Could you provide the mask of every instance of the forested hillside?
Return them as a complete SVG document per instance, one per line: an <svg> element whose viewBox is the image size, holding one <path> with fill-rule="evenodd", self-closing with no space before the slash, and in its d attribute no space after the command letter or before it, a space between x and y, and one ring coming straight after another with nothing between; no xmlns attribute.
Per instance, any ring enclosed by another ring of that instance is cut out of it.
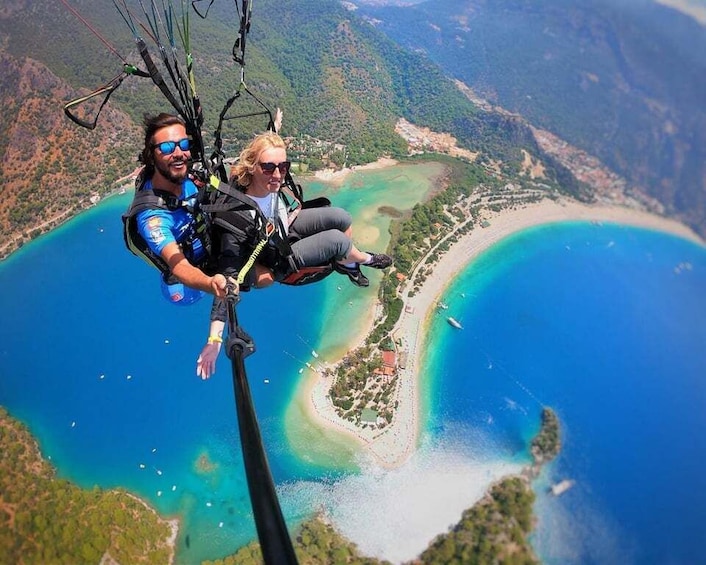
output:
<svg viewBox="0 0 706 565"><path fill-rule="evenodd" d="M107 108L105 118L111 125L106 129L91 131L69 126L57 101L68 98L72 91L65 82L53 75L43 64L31 59L15 59L0 50L0 60L4 73L0 90L0 104L3 110L0 126L0 184L3 204L0 208L0 256L12 251L22 244L25 239L47 231L91 204L98 196L109 191L117 178L136 166L138 131L129 118L115 108Z"/></svg>
<svg viewBox="0 0 706 565"><path fill-rule="evenodd" d="M533 125L546 129L598 158L629 181L630 185L660 200L668 213L676 216L706 235L706 27L679 12L650 0L538 0L531 2L516 0L445 0L417 3L413 6L379 6L380 2L362 0L359 11L374 25L404 47L423 54L485 98L525 117Z"/></svg>
<svg viewBox="0 0 706 565"><path fill-rule="evenodd" d="M8 196L0 215L0 236L4 243L0 257L35 235L62 221L117 187L113 182L134 170L140 145L139 125L143 114L172 109L149 79L129 75L107 103L94 132L83 130L63 116L63 104L103 85L122 71L125 62L144 68L131 31L112 3L75 0L70 3L87 19L95 34L61 3L50 0L9 0L0 11L0 52L6 71L0 92L5 111L0 119L3 193ZM522 149L538 157L540 150L525 123L510 116L479 111L435 65L423 57L403 49L338 2L330 0L292 0L285 3L262 0L255 7L246 51L245 84L270 110L280 106L285 111L284 136L308 135L343 147L338 165L368 163L384 155L397 157L407 153L407 144L394 130L399 119L455 135L460 144L512 169L522 160ZM228 117L263 109L242 89L240 70L231 57L238 30L238 16L233 3L215 2L204 20L191 13L191 39L197 89L205 110L204 138L211 144L223 103L239 89L241 93ZM243 140L264 129L267 120L260 116L223 122L224 150L229 157L237 153ZM568 191L578 193L579 185L558 165L550 168ZM145 22L137 3L127 1L137 22ZM136 30L156 52L147 25Z"/></svg>
<svg viewBox="0 0 706 565"><path fill-rule="evenodd" d="M25 426L9 416L4 408L0 407L0 500L0 560L2 564L98 563L172 563L174 558L174 541L177 524L166 521L139 499L123 490L81 489L68 480L57 477L54 467L42 458L38 445Z"/></svg>

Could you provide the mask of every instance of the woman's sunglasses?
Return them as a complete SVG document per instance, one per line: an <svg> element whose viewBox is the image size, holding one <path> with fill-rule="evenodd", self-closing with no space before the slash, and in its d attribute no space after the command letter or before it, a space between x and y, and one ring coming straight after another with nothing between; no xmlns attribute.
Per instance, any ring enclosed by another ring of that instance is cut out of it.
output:
<svg viewBox="0 0 706 565"><path fill-rule="evenodd" d="M178 146L181 151L185 152L190 150L190 141L187 137L178 141L168 141L157 143L152 145L153 148L158 148L161 153L165 155L169 155L173 153Z"/></svg>
<svg viewBox="0 0 706 565"><path fill-rule="evenodd" d="M272 175L274 173L275 169L279 169L280 174L285 175L287 174L289 170L291 165L291 161L284 161L278 164L270 162L263 162L259 163L260 166L264 174L268 175Z"/></svg>

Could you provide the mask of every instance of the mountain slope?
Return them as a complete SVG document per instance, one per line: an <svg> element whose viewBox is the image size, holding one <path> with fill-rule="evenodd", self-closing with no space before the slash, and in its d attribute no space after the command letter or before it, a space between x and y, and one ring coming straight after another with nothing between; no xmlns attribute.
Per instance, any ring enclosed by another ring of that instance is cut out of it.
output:
<svg viewBox="0 0 706 565"><path fill-rule="evenodd" d="M401 7L360 5L360 12L402 46L424 54L487 99L527 118L532 124L552 132L596 156L631 183L661 201L668 213L675 214L705 235L706 226L706 28L687 16L648 0L628 0L618 3L601 0L534 1L512 0L442 0Z"/></svg>
<svg viewBox="0 0 706 565"><path fill-rule="evenodd" d="M354 12L332 0L292 0L283 5L273 0L259 1L247 42L244 91L239 68L233 61L232 49L238 30L237 15L231 3L214 3L206 20L191 15L191 34L196 80L205 115L204 135L209 143L225 101L237 91L241 93L228 116L246 114L263 108L246 92L251 91L269 108L285 108L284 136L304 134L344 145L346 164L366 163L385 155L405 155L408 145L394 129L399 118L455 136L462 146L481 153L481 159L501 163L511 171L518 170L526 152L538 158L543 155L526 123L508 114L481 111L429 59L401 48ZM3 77L3 103L12 109L0 116L0 131L13 133L4 137L5 162L14 163L16 146L24 136L39 143L37 153L25 156L22 176L10 164L2 174L6 192L17 196L0 216L3 240L21 242L31 230L50 219L65 219L93 199L115 189L111 181L132 171L141 140L138 126L143 114L172 109L149 79L129 76L111 98L94 132L83 131L64 117L61 108L68 100L106 83L123 69L123 60L144 68L128 27L111 4L77 0L70 3L88 18L100 39L68 10L52 0L9 0L0 11L0 46L7 65L18 70ZM243 141L266 126L262 116L225 121L223 131L225 155L236 155ZM564 190L579 195L582 186L559 164L552 164L550 183L560 182ZM33 74L21 74L35 64L44 69ZM146 25L137 30L152 45ZM142 12L132 1L134 18ZM52 161L50 147L59 148ZM27 104L39 95L43 102ZM72 166L83 173L78 179ZM28 79L32 86L21 90ZM61 163L68 158L74 166Z"/></svg>
<svg viewBox="0 0 706 565"><path fill-rule="evenodd" d="M4 73L0 94L0 100L5 118L0 125L0 182L2 186L3 204L0 210L1 253L6 254L20 246L24 238L18 234L26 230L32 230L31 237L44 232L91 204L91 198L106 192L115 180L136 163L134 142L139 139L138 132L127 116L112 108L106 110L106 119L111 121L110 131L93 132L70 126L61 111L47 111L56 106L56 100L66 99L70 92L68 85L49 71L44 65L31 59L16 59L0 51L0 60Z"/></svg>

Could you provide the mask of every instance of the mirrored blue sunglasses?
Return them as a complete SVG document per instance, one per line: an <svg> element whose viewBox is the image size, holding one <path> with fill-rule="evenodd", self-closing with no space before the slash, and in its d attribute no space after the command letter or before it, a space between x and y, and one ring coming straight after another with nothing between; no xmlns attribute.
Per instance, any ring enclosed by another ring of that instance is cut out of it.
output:
<svg viewBox="0 0 706 565"><path fill-rule="evenodd" d="M190 139L186 138L176 141L166 141L159 143L153 144L152 147L158 149L162 154L167 155L172 154L178 146L180 150L185 152L190 150Z"/></svg>

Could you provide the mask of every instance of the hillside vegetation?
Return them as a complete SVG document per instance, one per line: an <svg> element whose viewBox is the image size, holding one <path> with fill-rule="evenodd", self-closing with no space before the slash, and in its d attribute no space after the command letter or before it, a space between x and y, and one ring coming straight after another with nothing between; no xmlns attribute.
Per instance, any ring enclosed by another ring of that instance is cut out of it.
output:
<svg viewBox="0 0 706 565"><path fill-rule="evenodd" d="M112 4L77 0L72 3L111 46L111 50L61 4L50 0L9 0L0 11L0 56L6 70L0 95L5 111L0 118L1 181L6 200L0 215L0 256L4 256L29 239L58 224L120 186L114 183L134 170L141 143L139 124L144 113L171 109L149 79L129 76L107 104L94 131L82 130L63 115L63 104L106 83L123 69L120 57L135 65L142 66L132 35ZM482 153L481 160L501 160L506 167L518 167L523 149L538 158L542 153L525 124L507 115L480 112L436 66L422 56L402 49L356 15L331 0L292 0L284 4L269 0L259 1L246 46L246 86L269 108L281 107L286 111L282 135L318 139L338 146L337 155L322 156L335 166L368 163L384 155L398 157L407 153L407 144L394 130L399 119L453 134L462 146ZM230 54L239 28L233 3L214 3L206 20L191 15L195 75L205 114L204 137L211 144L222 106L240 87L240 73ZM244 140L265 128L266 118L228 119L223 128L225 155L236 155ZM263 109L243 89L228 117ZM550 169L569 192L579 193L579 185L560 165ZM277 25L270 25L273 13L277 13Z"/></svg>
<svg viewBox="0 0 706 565"><path fill-rule="evenodd" d="M137 129L125 115L113 108L107 109L105 118L111 122L110 129L90 131L68 126L57 100L66 99L70 92L69 87L39 62L29 59L14 59L0 51L0 63L5 73L0 91L0 103L3 108L3 118L0 124L0 185L2 189L3 202L0 212L0 253L6 253L20 246L24 241L48 230L91 204L91 199L109 191L117 179L135 166Z"/></svg>
<svg viewBox="0 0 706 565"><path fill-rule="evenodd" d="M66 480L55 478L55 469L41 457L37 444L25 427L10 417L4 408L0 407L0 526L0 563L33 564L65 563L69 564L109 562L111 557L120 563L171 563L174 555L172 527L137 498L121 490L106 491L98 488L83 490Z"/></svg>

